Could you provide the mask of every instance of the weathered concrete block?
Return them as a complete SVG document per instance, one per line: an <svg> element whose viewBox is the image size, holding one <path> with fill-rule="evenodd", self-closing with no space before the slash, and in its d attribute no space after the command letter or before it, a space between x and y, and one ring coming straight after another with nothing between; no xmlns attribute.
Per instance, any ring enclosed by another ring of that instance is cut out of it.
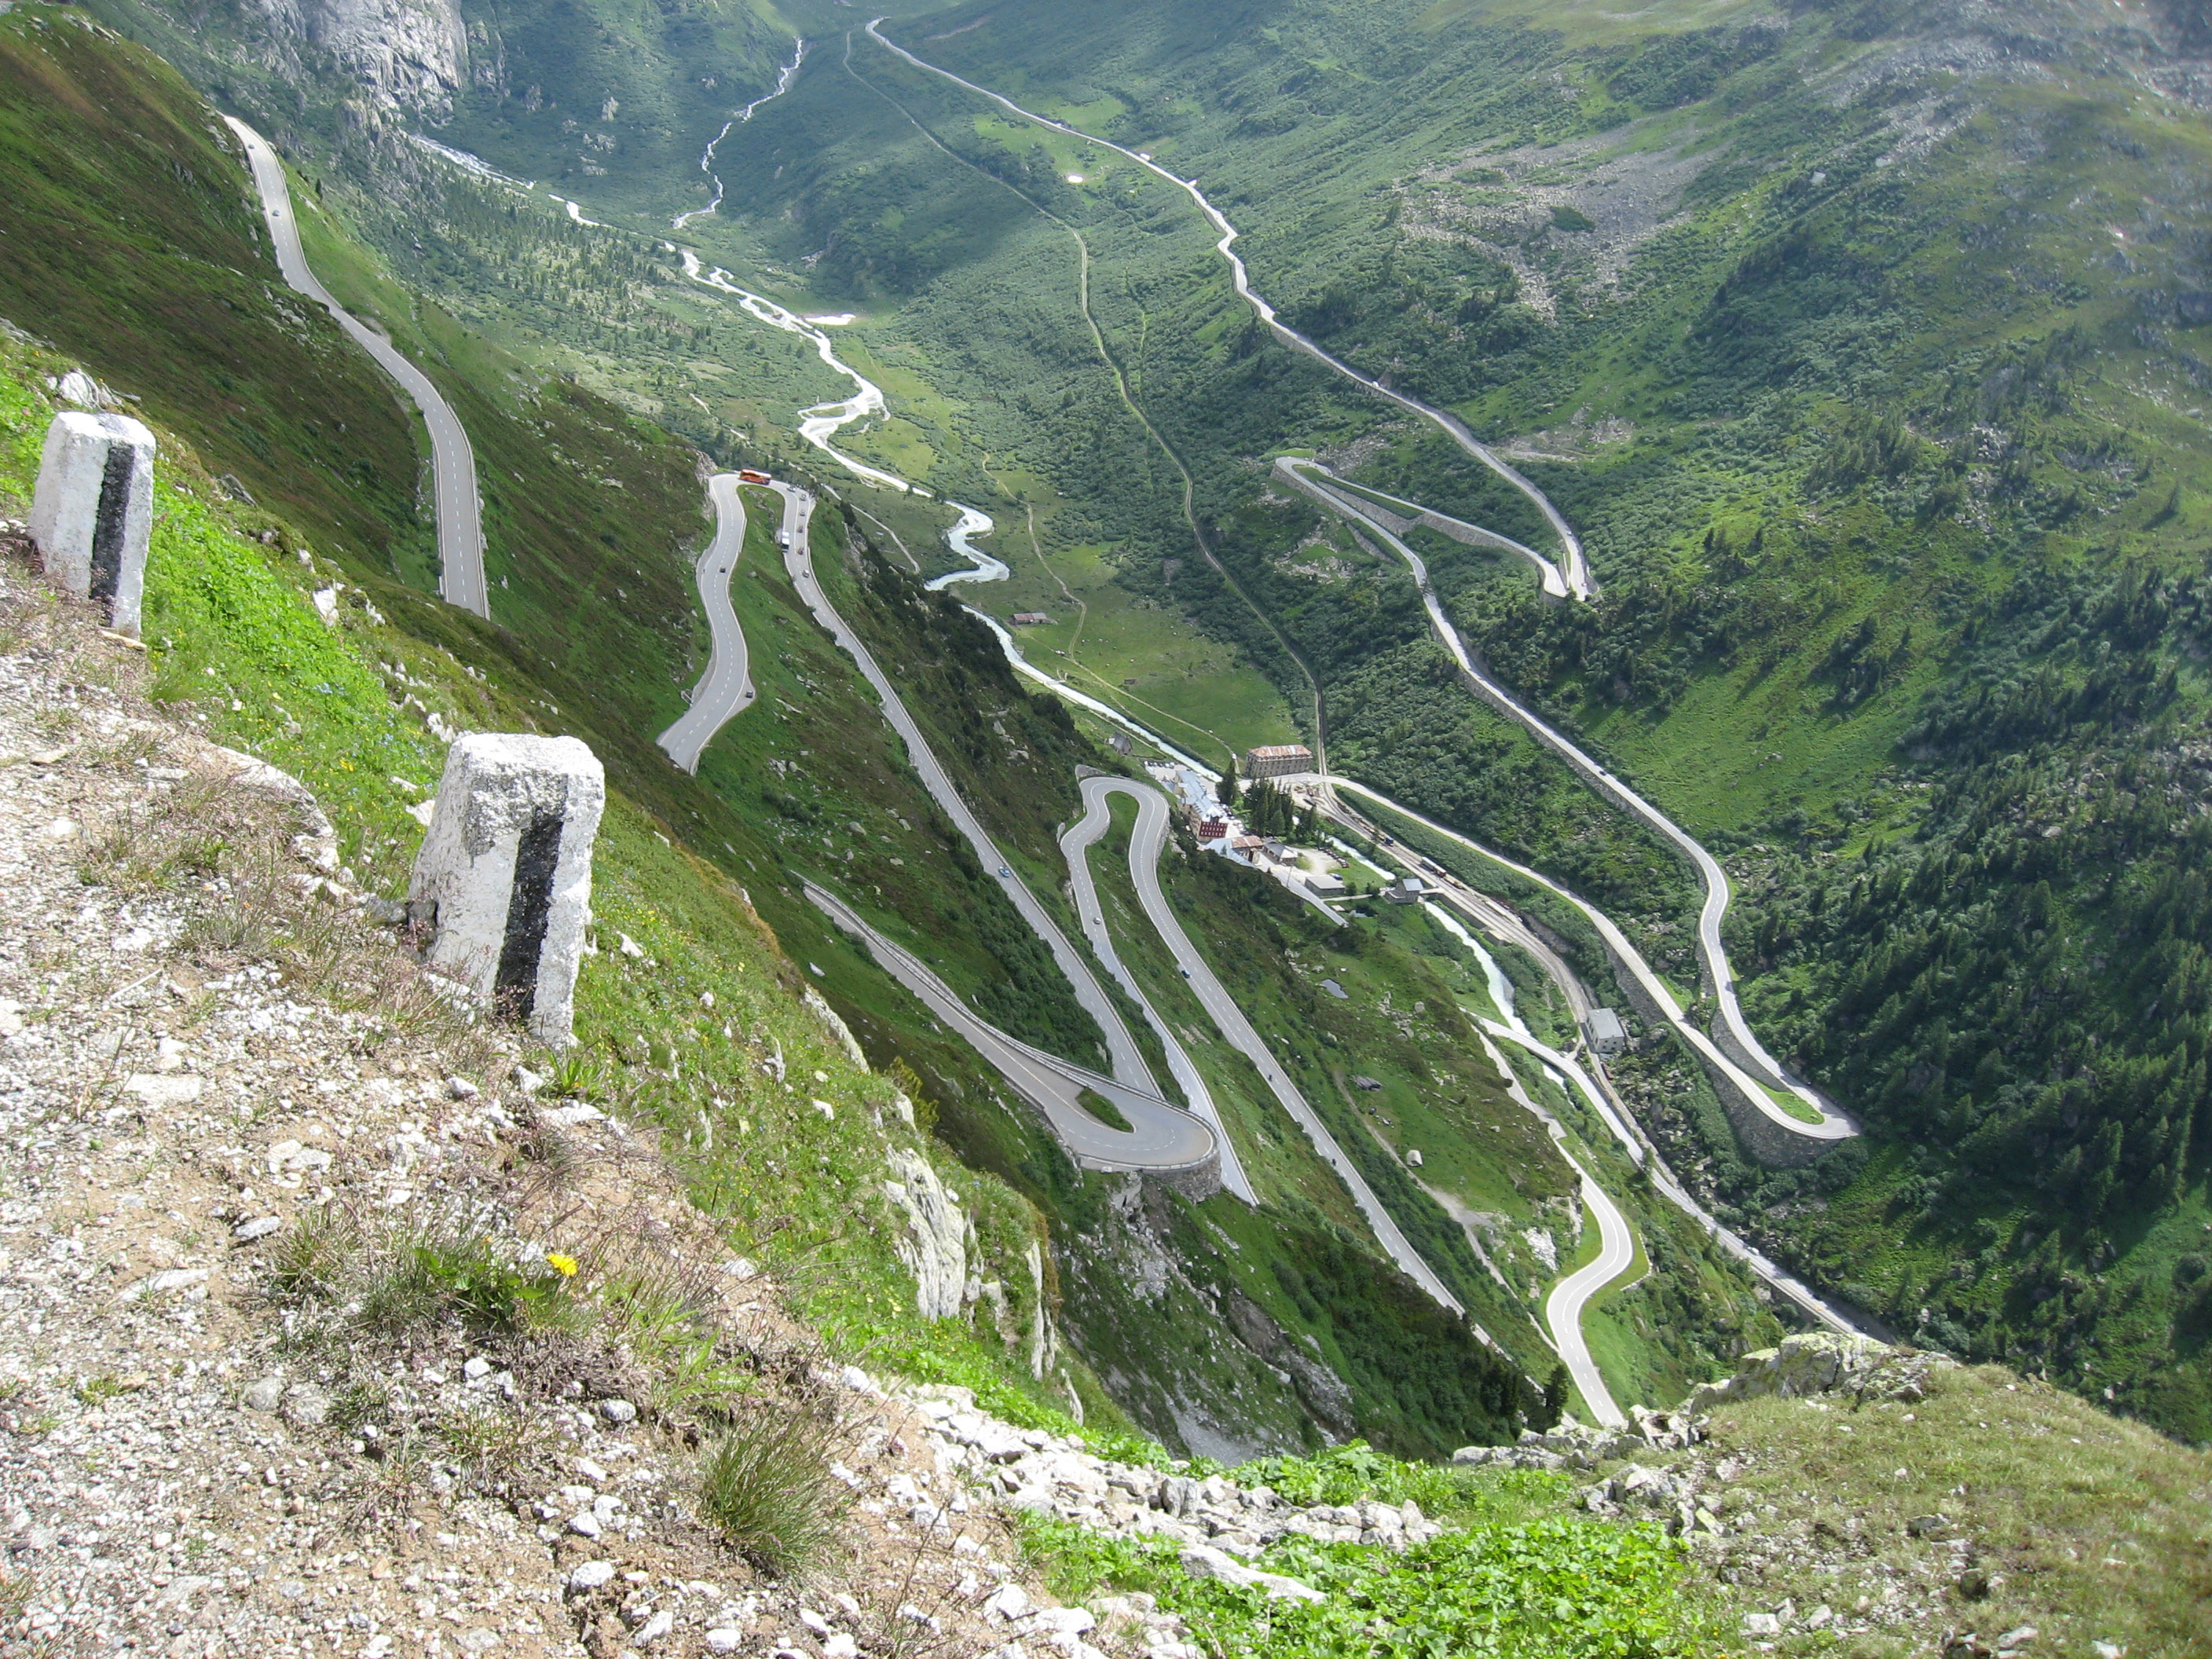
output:
<svg viewBox="0 0 2212 1659"><path fill-rule="evenodd" d="M411 875L409 911L434 923L429 964L467 984L505 1016L520 1020L544 1041L562 1045L571 1038L573 994L588 913L592 846L605 802L604 769L588 747L578 738L473 733L457 739L450 749L431 822Z"/></svg>
<svg viewBox="0 0 2212 1659"><path fill-rule="evenodd" d="M49 579L71 597L106 603L112 629L134 636L139 632L142 591L153 512L155 438L142 423L119 415L68 412L53 419L46 439L29 528Z"/></svg>

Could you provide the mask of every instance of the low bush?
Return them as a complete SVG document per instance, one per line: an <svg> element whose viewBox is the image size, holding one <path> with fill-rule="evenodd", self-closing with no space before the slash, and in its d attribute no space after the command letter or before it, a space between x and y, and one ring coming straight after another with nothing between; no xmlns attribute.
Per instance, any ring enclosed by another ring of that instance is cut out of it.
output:
<svg viewBox="0 0 2212 1659"><path fill-rule="evenodd" d="M825 1559L834 1543L842 1508L842 1489L830 1471L833 1422L817 1413L759 1409L744 1415L706 1460L701 1472L700 1499L702 1511L756 1566L783 1577L801 1577Z"/></svg>

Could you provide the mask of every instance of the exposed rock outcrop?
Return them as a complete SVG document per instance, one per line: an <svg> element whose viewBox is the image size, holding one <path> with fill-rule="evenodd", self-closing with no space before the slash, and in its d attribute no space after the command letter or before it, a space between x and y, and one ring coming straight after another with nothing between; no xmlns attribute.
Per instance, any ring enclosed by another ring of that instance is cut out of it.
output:
<svg viewBox="0 0 2212 1659"><path fill-rule="evenodd" d="M1615 1430L1584 1425L1566 1414L1550 1432L1524 1431L1516 1445L1463 1447L1454 1454L1454 1462L1550 1470L1595 1468L1601 1462L1654 1452L1683 1451L1701 1440L1707 1413L1721 1403L1765 1397L1795 1398L1826 1392L1848 1392L1864 1399L1914 1401L1924 1398L1929 1373L1956 1363L1939 1354L1886 1345L1869 1338L1824 1331L1792 1335L1778 1346L1746 1354L1731 1376L1699 1385L1677 1411L1658 1412L1640 1405L1629 1407L1630 1423Z"/></svg>
<svg viewBox="0 0 2212 1659"><path fill-rule="evenodd" d="M1220 1557L1248 1559L1285 1536L1299 1535L1322 1542L1363 1543L1401 1552L1425 1542L1443 1530L1410 1501L1401 1506L1370 1498L1345 1504L1295 1503L1267 1486L1245 1487L1218 1474L1200 1479L1096 1456L1076 1440L1018 1428L976 1410L971 1390L946 1385L922 1385L905 1390L928 1425L926 1433L940 1468L995 1492L1007 1507L1058 1517L1114 1536L1173 1538L1184 1544L1183 1565L1196 1576L1248 1582L1226 1570ZM1269 1595L1311 1599L1310 1590L1283 1591L1269 1584Z"/></svg>
<svg viewBox="0 0 2212 1659"><path fill-rule="evenodd" d="M439 119L450 113L453 97L467 82L470 61L468 33L455 0L258 0L272 32L329 52L384 103L416 110Z"/></svg>
<svg viewBox="0 0 2212 1659"><path fill-rule="evenodd" d="M973 1224L926 1160L916 1153L897 1149L888 1158L897 1180L884 1182L886 1195L908 1216L908 1235L897 1242L897 1253L916 1277L916 1308L925 1319L955 1317L961 1310L968 1280L967 1247Z"/></svg>
<svg viewBox="0 0 2212 1659"><path fill-rule="evenodd" d="M1820 1332L1792 1335L1777 1347L1744 1355L1734 1376L1698 1386L1684 1406L1685 1412L1698 1415L1725 1401L1774 1396L1791 1398L1826 1392L1850 1392L1863 1397L1911 1401L1924 1398L1926 1379L1930 1371L1956 1364L1944 1355L1887 1345L1861 1336Z"/></svg>

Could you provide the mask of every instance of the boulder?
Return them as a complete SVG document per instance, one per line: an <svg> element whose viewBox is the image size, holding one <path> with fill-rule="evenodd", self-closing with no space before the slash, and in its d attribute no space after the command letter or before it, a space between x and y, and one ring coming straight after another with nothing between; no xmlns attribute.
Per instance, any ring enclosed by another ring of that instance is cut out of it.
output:
<svg viewBox="0 0 2212 1659"><path fill-rule="evenodd" d="M1194 1577L1216 1579L1237 1588L1260 1587L1269 1599L1319 1602L1328 1600L1326 1594L1296 1579L1247 1567L1221 1549L1206 1545L1193 1544L1182 1550L1179 1559L1186 1572Z"/></svg>

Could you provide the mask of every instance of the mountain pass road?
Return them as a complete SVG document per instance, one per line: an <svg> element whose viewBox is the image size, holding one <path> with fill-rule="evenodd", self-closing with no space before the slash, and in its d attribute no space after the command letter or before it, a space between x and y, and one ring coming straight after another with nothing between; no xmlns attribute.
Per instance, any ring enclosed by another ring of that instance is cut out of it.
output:
<svg viewBox="0 0 2212 1659"><path fill-rule="evenodd" d="M1046 945L1079 1003L1093 1018L1106 1038L1114 1078L1156 1097L1161 1093L1117 1006L1043 906L1004 858L957 789L906 706L864 642L832 606L821 588L811 559L809 531L816 499L804 489L780 482L771 485L785 499L786 567L796 590L820 624L854 662L878 696L885 719L903 741L915 769L925 787L969 843L976 856L1027 923Z"/></svg>
<svg viewBox="0 0 2212 1659"><path fill-rule="evenodd" d="M1465 1309L1417 1251L1199 952L1171 912L1158 885L1158 867L1168 826L1167 800L1159 792L1122 782L1139 800L1139 817L1132 836L1132 869L1139 900L1208 1015L1226 1040L1250 1060L1286 1112L1300 1125L1326 1163L1338 1173L1392 1261L1437 1302L1462 1314ZM1105 784L1107 780L1086 780L1086 799L1092 784Z"/></svg>
<svg viewBox="0 0 2212 1659"><path fill-rule="evenodd" d="M1085 815L1060 838L1068 866L1079 918L1096 955L1140 1007L1164 1047L1170 1068L1193 1113L1211 1126L1219 1140L1224 1188L1250 1205L1258 1202L1205 1080L1172 1026L1158 1012L1144 990L1119 958L1106 926L1088 860L1089 850L1111 826L1111 796L1122 793L1139 801L1139 821L1128 848L1131 873L1141 897L1147 888L1158 896L1157 870L1167 816L1164 802L1158 792L1115 777L1089 777L1081 781ZM1182 933L1174 918L1146 900L1145 908L1156 930L1172 951Z"/></svg>
<svg viewBox="0 0 2212 1659"><path fill-rule="evenodd" d="M423 416L432 446L442 596L448 603L488 619L489 616L478 489L473 453L465 429L451 406L423 373L395 349L389 339L366 326L341 307L315 278L304 257L285 173L273 149L258 132L234 117L223 118L244 146L283 278L289 286L324 307L343 331L354 338L403 389Z"/></svg>
<svg viewBox="0 0 2212 1659"><path fill-rule="evenodd" d="M1024 1098L1043 1113L1062 1145L1085 1167L1113 1171L1145 1170L1158 1172L1202 1169L1213 1162L1220 1140L1209 1126L1165 1102L1024 1043L981 1019L921 959L878 933L836 896L809 882L805 895L838 926L864 943L878 964L915 995L945 1024L975 1047ZM1085 1110L1079 1097L1088 1091L1111 1101L1130 1127L1116 1128Z"/></svg>
<svg viewBox="0 0 2212 1659"><path fill-rule="evenodd" d="M1534 1101L1487 1033L1483 1044L1516 1102L1542 1121L1562 1156L1577 1175L1583 1203L1598 1221L1601 1247L1597 1258L1555 1283L1546 1304L1546 1322L1554 1344L1588 1409L1601 1425L1619 1426L1626 1421L1590 1352L1581 1324L1586 1304L1632 1266L1635 1253L1634 1237L1623 1212L1566 1148L1565 1126Z"/></svg>
<svg viewBox="0 0 2212 1659"><path fill-rule="evenodd" d="M689 711L657 739L678 768L696 774L703 749L725 723L752 705L757 693L750 675L748 646L735 612L731 590L746 532L747 518L736 474L723 473L710 478L708 495L717 513L717 535L696 563L696 580L710 628L712 651L707 671L693 693Z"/></svg>

